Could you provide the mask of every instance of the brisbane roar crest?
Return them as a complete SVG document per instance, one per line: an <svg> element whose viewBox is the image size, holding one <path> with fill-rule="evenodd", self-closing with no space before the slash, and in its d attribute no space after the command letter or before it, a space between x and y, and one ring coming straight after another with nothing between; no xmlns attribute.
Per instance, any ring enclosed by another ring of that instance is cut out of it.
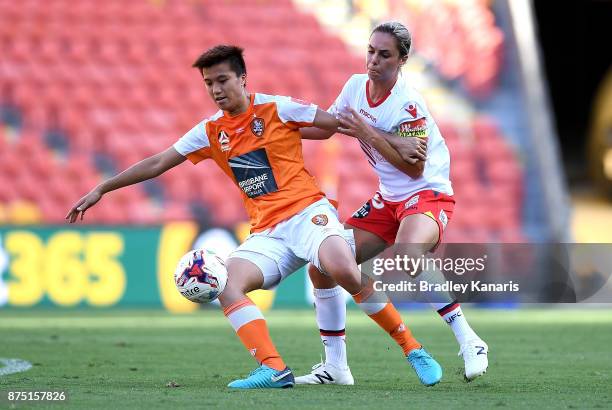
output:
<svg viewBox="0 0 612 410"><path fill-rule="evenodd" d="M265 130L265 123L263 119L261 118L255 117L251 122L250 126L252 132L255 136L260 137L262 136Z"/></svg>
<svg viewBox="0 0 612 410"><path fill-rule="evenodd" d="M323 226L327 225L328 221L328 219L327 215L323 214L318 214L320 215L316 215L310 220L316 225Z"/></svg>

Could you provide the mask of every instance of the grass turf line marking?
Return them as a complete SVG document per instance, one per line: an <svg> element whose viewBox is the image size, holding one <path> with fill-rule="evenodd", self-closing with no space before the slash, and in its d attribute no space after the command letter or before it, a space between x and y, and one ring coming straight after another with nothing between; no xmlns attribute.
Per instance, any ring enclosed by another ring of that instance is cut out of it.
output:
<svg viewBox="0 0 612 410"><path fill-rule="evenodd" d="M29 370L33 365L29 362L24 360L18 359L12 359L0 358L0 363L4 365L4 367L0 367L0 376L3 376L15 373L22 372Z"/></svg>

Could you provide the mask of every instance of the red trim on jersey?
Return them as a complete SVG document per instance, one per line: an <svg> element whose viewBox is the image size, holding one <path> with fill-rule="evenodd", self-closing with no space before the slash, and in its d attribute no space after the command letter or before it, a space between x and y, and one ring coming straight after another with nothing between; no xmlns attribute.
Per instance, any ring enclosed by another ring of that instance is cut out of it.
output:
<svg viewBox="0 0 612 410"><path fill-rule="evenodd" d="M388 91L381 99L376 102L373 102L370 96L369 89L370 80L367 80L366 85L366 95L367 101L370 107L374 108L380 105L390 96L391 92L391 91L395 85L395 82L393 85Z"/></svg>

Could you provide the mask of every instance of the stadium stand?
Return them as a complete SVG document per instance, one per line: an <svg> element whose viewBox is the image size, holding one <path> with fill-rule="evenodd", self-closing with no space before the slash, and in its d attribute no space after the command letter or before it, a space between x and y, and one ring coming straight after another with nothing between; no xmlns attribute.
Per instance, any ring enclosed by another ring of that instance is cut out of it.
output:
<svg viewBox="0 0 612 410"><path fill-rule="evenodd" d="M219 42L243 45L249 71L249 89L267 93L291 95L328 107L350 74L363 71L362 56L351 51L347 43L324 27L314 15L302 11L289 0L248 2L217 0L206 1L88 0L48 0L42 8L39 2L0 0L0 45L4 53L0 63L0 107L3 128L0 134L0 201L3 217L10 223L46 222L61 223L70 205L104 177L167 147L215 108L206 95L198 74L189 66L202 51ZM455 241L496 239L521 241L522 168L517 157L493 119L476 115L468 134L451 121L439 124L452 153L452 174L458 202L448 238ZM217 225L233 226L246 219L237 188L230 188L222 173L211 163L196 167L185 164L162 176L159 180L115 192L87 214L86 222L96 224L150 223L194 218L194 206L200 202L212 211ZM503 38L484 2L473 2L477 6L461 8L449 2L446 13L434 16L417 14L428 11L409 8L404 13L414 32L417 50L434 62L433 69L446 78L458 78L473 95L484 95L494 86L500 66ZM346 219L375 189L376 179L357 144L341 136L339 145L331 141L304 144L305 158L312 172L340 202L340 215ZM454 51L432 31L445 27L460 46ZM388 10L406 10L397 2L389 2ZM22 211L11 211L16 204L25 204ZM321 155L330 160L322 168ZM424 24L425 17L435 25Z"/></svg>

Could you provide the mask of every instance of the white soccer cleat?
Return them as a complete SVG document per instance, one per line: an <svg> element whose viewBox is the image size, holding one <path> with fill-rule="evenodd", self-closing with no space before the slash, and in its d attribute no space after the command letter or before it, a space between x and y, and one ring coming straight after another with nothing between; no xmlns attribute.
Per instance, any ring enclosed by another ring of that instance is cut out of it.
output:
<svg viewBox="0 0 612 410"><path fill-rule="evenodd" d="M488 365L488 345L480 339L472 339L460 346L460 350L458 355L463 357L465 365L465 369L464 378L469 382L482 375L486 372Z"/></svg>
<svg viewBox="0 0 612 410"><path fill-rule="evenodd" d="M354 385L354 379L348 367L345 369L341 369L331 364L321 362L313 366L311 373L303 376L295 377L295 384L311 384L309 385L324 384Z"/></svg>

